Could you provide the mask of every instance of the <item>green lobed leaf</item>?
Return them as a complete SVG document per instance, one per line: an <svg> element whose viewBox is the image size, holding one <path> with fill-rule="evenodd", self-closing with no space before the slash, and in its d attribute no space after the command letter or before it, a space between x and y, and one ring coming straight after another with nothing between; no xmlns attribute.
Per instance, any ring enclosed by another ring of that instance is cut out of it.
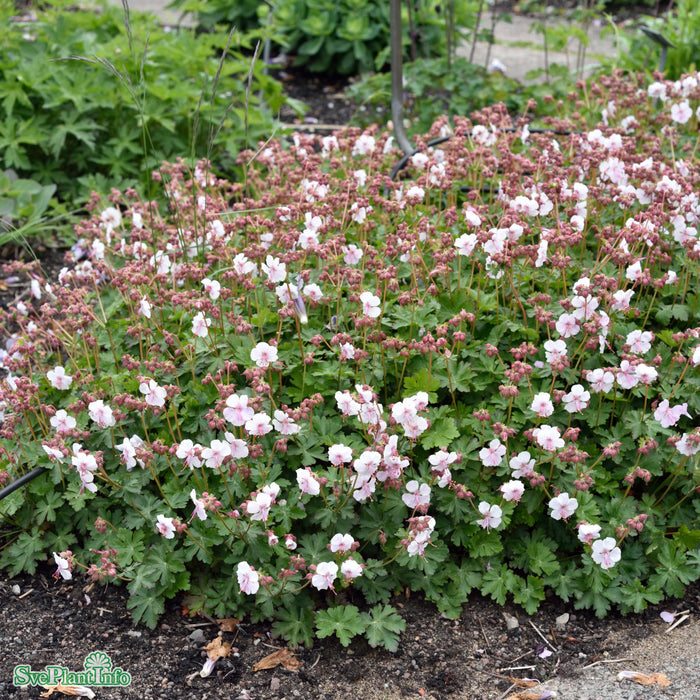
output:
<svg viewBox="0 0 700 700"><path fill-rule="evenodd" d="M624 607L630 609L636 613L642 612L647 608L648 604L658 604L663 598L663 592L651 586L644 586L638 579L620 588Z"/></svg>
<svg viewBox="0 0 700 700"><path fill-rule="evenodd" d="M513 591L513 598L514 602L522 606L528 614L533 615L538 609L540 604L545 598L544 584L541 578L534 576L528 575L526 579L521 577L517 577Z"/></svg>
<svg viewBox="0 0 700 700"><path fill-rule="evenodd" d="M343 646L347 647L354 636L363 633L367 626L367 620L355 605L341 605L318 611L315 618L316 630L318 638L324 638L335 634Z"/></svg>
<svg viewBox="0 0 700 700"><path fill-rule="evenodd" d="M483 595L488 595L500 605L504 605L506 601L508 594L513 592L517 583L518 577L509 569L507 565L503 564L499 567L494 567L488 568L482 577L480 590Z"/></svg>
<svg viewBox="0 0 700 700"><path fill-rule="evenodd" d="M0 556L0 567L6 568L11 577L16 575L24 571L30 574L35 574L39 561L46 559L46 555L43 551L43 545L40 531L36 527L30 532L22 532L13 543L5 548Z"/></svg>
<svg viewBox="0 0 700 700"><path fill-rule="evenodd" d="M313 646L314 628L314 615L312 611L306 608L294 606L290 608L285 606L277 610L276 615L277 618L273 624L272 628L274 633L280 636L293 645L303 644L309 648Z"/></svg>
<svg viewBox="0 0 700 700"><path fill-rule="evenodd" d="M406 629L406 623L391 605L376 605L371 609L369 614L363 612L363 616L366 623L366 629L365 634L371 647L382 647L391 652L395 652L398 648L399 640L399 634Z"/></svg>
<svg viewBox="0 0 700 700"><path fill-rule="evenodd" d="M142 623L151 629L155 629L157 625L159 616L163 613L165 600L163 590L164 589L157 587L151 588L138 588L132 592L127 603L127 607L132 613L132 618L135 624Z"/></svg>

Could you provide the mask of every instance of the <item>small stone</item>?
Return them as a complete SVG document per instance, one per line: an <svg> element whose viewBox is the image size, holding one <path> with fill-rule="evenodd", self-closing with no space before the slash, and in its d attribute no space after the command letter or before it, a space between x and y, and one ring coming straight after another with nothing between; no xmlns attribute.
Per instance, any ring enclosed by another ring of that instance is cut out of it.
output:
<svg viewBox="0 0 700 700"><path fill-rule="evenodd" d="M11 589L12 593L17 596L19 596L21 592L21 589L19 585L16 584L11 587Z"/></svg>
<svg viewBox="0 0 700 700"><path fill-rule="evenodd" d="M189 636L189 638L192 642L200 644L205 641L205 635L201 629L195 629Z"/></svg>
<svg viewBox="0 0 700 700"><path fill-rule="evenodd" d="M505 620L507 629L508 631L515 629L519 627L519 622L517 618L504 611L502 614Z"/></svg>
<svg viewBox="0 0 700 700"><path fill-rule="evenodd" d="M142 632L140 631L134 630L130 630L126 632L127 635L133 637L137 637L137 638L142 636Z"/></svg>
<svg viewBox="0 0 700 700"><path fill-rule="evenodd" d="M569 621L570 617L569 613L563 613L556 618L555 621L556 626L560 629L564 628Z"/></svg>
<svg viewBox="0 0 700 700"><path fill-rule="evenodd" d="M281 683L280 679L276 676L272 678L270 682L270 686L269 686L271 691L275 691L279 690Z"/></svg>

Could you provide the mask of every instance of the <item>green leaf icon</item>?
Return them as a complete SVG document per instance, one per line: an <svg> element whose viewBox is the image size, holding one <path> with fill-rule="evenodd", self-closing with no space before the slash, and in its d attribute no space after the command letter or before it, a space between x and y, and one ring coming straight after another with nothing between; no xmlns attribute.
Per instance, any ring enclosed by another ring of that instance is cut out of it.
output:
<svg viewBox="0 0 700 700"><path fill-rule="evenodd" d="M111 671L112 667L112 662L110 658L106 653L99 651L95 651L86 656L84 664L85 671L92 669L100 668L106 671Z"/></svg>

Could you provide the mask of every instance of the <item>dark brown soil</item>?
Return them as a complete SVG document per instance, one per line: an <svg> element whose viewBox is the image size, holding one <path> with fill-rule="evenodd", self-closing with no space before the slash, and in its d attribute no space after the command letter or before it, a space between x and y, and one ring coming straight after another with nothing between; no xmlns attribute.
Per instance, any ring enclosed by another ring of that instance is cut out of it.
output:
<svg viewBox="0 0 700 700"><path fill-rule="evenodd" d="M280 116L282 121L289 124L304 125L312 129L317 128L325 134L330 134L334 128L339 128L352 122L358 114L358 106L346 96L345 92L350 80L341 76L329 79L300 68L287 67L277 72L276 77L281 81L288 96L303 103L310 109L300 119L292 109L285 108Z"/></svg>
<svg viewBox="0 0 700 700"><path fill-rule="evenodd" d="M286 644L270 636L270 625L241 622L233 631L220 634L232 647L231 656L219 660L211 677L199 676L206 655L201 649L220 633L214 620L184 615L179 599L171 602L155 631L133 625L126 607L127 593L113 586L92 588L87 597L83 580L56 583L48 568L34 576L21 576L10 580L0 577L0 699L39 698L41 688L18 689L12 683L12 669L18 664L29 664L34 672L57 664L81 672L86 655L97 650L107 653L113 664L132 675L129 689L94 688L99 699L126 698L179 700L225 698L264 700L295 698L372 700L414 698L486 700L506 697L519 679L545 680L554 675L575 676L581 668L598 660L623 657L625 649L608 641L624 627L630 644L649 634L662 608L655 606L641 615L623 618L613 614L603 621L559 601L546 602L532 618L513 606L502 607L473 595L458 621L443 618L419 596L400 596L391 601L408 623L396 654L371 648L362 640L354 641L347 650L334 640L319 640L312 649L294 650L301 665L297 672L276 669L252 672L252 665ZM700 586L695 584L679 605L697 615L700 611ZM567 624L557 624L556 617L569 612ZM544 648L555 650L547 659L537 656Z"/></svg>

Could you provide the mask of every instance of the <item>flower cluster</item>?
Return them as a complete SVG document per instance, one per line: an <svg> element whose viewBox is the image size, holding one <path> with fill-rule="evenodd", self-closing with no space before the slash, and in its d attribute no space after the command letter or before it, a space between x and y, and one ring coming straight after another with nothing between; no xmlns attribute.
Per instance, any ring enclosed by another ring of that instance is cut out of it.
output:
<svg viewBox="0 0 700 700"><path fill-rule="evenodd" d="M697 576L684 527L697 519L696 454L700 453L700 327L696 325L700 260L700 170L694 152L700 89L696 78L643 89L616 76L593 87L588 104L606 109L606 123L586 121L585 105L547 130L530 130L500 106L435 126L398 181L387 176L398 156L388 135L353 129L320 139L298 134L240 156L246 176L233 183L215 178L212 164L164 164L161 175L171 212L165 215L132 191L114 192L108 207L92 201L93 213L80 227L81 260L73 259L52 288L51 305L36 297L0 313L0 322L17 331L0 355L0 479L3 483L38 465L46 468L52 487L35 485L37 502L53 494L39 511L50 542L86 542L54 557L59 576L67 578L74 562L102 554L92 573L130 579L140 615L148 598L183 591L221 616L257 608L308 624L306 610L351 585L372 601L404 585L423 590L445 610L457 611L472 586L500 601L510 595L531 611L550 589L604 611L615 601L625 610L668 593ZM0 555L0 565L27 560L12 544ZM2 274L38 274L31 266L18 262ZM677 561L683 576L671 576L662 562ZM29 501L17 522L34 522ZM622 593L644 587L641 603Z"/></svg>

